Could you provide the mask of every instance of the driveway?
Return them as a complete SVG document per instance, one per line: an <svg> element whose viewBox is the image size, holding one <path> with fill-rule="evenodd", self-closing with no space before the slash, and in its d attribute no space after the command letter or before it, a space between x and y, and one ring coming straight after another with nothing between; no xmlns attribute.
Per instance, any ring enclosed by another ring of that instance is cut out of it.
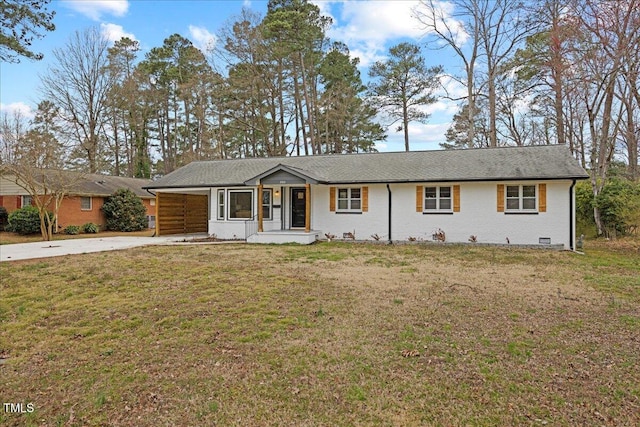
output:
<svg viewBox="0 0 640 427"><path fill-rule="evenodd" d="M52 257L59 256L116 250L125 249L149 245L170 244L180 242L184 242L186 236L138 237L119 236L121 237L114 237L78 239L47 241L29 243L17 244L0 245L0 261L10 261Z"/></svg>

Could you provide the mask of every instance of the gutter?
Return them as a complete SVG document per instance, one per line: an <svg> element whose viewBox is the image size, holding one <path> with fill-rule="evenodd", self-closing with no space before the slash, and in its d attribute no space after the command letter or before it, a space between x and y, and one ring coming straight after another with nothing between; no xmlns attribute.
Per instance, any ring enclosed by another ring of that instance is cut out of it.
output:
<svg viewBox="0 0 640 427"><path fill-rule="evenodd" d="M388 191L388 243L392 245L392 193L390 187L390 186L387 182L386 187Z"/></svg>
<svg viewBox="0 0 640 427"><path fill-rule="evenodd" d="M575 179L587 179L588 175L583 176L575 175L553 177L555 176L520 177L516 176L506 177L480 177L462 178L440 179L435 178L405 179L369 180L340 180L342 181L319 180L313 185L343 185L358 184L362 185L371 184L408 184L431 183L495 182L536 181L551 181ZM247 187L253 187L243 182L238 183L212 183L208 184L204 183L196 184L159 186L155 185L141 187L146 190L164 190L208 188Z"/></svg>
<svg viewBox="0 0 640 427"><path fill-rule="evenodd" d="M570 238L569 242L570 250L573 251L575 250L574 245L574 240L575 236L574 225L575 218L574 207L574 188L577 180L573 179L569 190L569 194L570 200L569 199L570 206L570 210L569 208L570 214Z"/></svg>

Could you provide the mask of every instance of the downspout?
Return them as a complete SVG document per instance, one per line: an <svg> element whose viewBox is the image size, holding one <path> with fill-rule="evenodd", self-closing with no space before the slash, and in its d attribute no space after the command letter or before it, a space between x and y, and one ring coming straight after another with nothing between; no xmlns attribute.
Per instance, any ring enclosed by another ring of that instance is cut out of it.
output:
<svg viewBox="0 0 640 427"><path fill-rule="evenodd" d="M392 245L392 194L389 183L388 185L387 183L386 185L388 192L388 243Z"/></svg>
<svg viewBox="0 0 640 427"><path fill-rule="evenodd" d="M574 245L574 233L575 235L574 228L574 195L573 195L575 184L576 186L576 180L574 179L571 184L569 194L570 198L569 203L570 201L570 238L569 242L570 250L573 251L575 250Z"/></svg>
<svg viewBox="0 0 640 427"><path fill-rule="evenodd" d="M157 223L158 225L158 217L157 212L158 208L156 205L156 226L153 233L152 237L156 237L158 228ZM157 195L153 193L147 188L145 188L145 191L152 195L157 201Z"/></svg>

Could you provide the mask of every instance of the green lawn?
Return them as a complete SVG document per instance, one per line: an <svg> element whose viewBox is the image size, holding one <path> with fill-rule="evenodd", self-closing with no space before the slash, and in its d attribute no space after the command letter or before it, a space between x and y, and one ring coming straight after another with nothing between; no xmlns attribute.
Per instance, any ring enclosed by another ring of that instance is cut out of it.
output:
<svg viewBox="0 0 640 427"><path fill-rule="evenodd" d="M91 426L302 425L316 426L351 425L414 426L425 425L640 425L640 254L635 247L586 246L586 254L433 244L389 246L368 244L321 243L309 246L254 246L242 244L147 247L114 252L0 264L0 401L33 405L33 413L17 414L0 411L0 425Z"/></svg>

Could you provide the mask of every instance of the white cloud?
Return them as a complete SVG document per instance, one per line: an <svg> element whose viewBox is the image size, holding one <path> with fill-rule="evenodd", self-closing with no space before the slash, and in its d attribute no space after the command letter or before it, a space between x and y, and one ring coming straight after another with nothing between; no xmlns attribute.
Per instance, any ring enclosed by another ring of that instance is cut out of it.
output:
<svg viewBox="0 0 640 427"><path fill-rule="evenodd" d="M426 28L415 16L414 9L425 13L424 6L420 6L420 0L411 0L395 1L389 0L369 1L347 0L311 0L320 10L323 15L333 17L333 24L326 33L331 39L344 42L349 46L352 56L360 58L361 67L367 67L375 62L386 58L388 47L401 41L412 40L417 43L421 43L429 34ZM434 2L438 8L436 12L444 21L454 34L458 44L464 44L468 37L461 22L453 18L454 7L452 3L442 0Z"/></svg>
<svg viewBox="0 0 640 427"><path fill-rule="evenodd" d="M387 58L381 51L378 46L373 46L370 44L362 44L360 47L350 48L350 53L351 57L359 58L359 67L369 67L378 61L382 61Z"/></svg>
<svg viewBox="0 0 640 427"><path fill-rule="evenodd" d="M419 4L418 0L404 1L335 1L329 2L317 0L313 2L321 9L322 15L331 16L335 22L327 32L330 39L345 42L350 48L353 57L359 57L361 66L366 67L385 57L387 43L391 40L406 38L419 39L424 32L420 27L418 21L414 19L411 12L412 8Z"/></svg>
<svg viewBox="0 0 640 427"><path fill-rule="evenodd" d="M461 46L465 44L469 37L462 22L453 17L455 6L453 3L443 0L437 0L433 2L436 7L433 14L428 8L423 6L417 8L413 11L413 15L419 15L415 19L419 21L434 23L440 33L449 35L455 42L457 46ZM436 43L441 46L446 46L445 41L437 41ZM425 31L425 36L429 33Z"/></svg>
<svg viewBox="0 0 640 427"><path fill-rule="evenodd" d="M11 115L18 114L24 118L29 119L33 118L35 114L31 107L27 104L23 102L13 102L15 103L5 104L0 103L0 111L7 114Z"/></svg>
<svg viewBox="0 0 640 427"><path fill-rule="evenodd" d="M417 21L412 16L412 8L418 5L419 1L371 1L367 2L357 1L342 2L342 10L338 20L346 24L332 28L333 32L343 36L342 38L355 41L366 41L383 43L390 39L407 37L412 38L420 38L424 32Z"/></svg>
<svg viewBox="0 0 640 427"><path fill-rule="evenodd" d="M450 76L446 75L441 75L440 80L441 88L436 95L438 96L447 97L455 100L467 97L468 93L466 87L461 84L460 82Z"/></svg>
<svg viewBox="0 0 640 427"><path fill-rule="evenodd" d="M102 34L109 40L113 42L117 41L124 37L128 38L135 41L136 40L135 35L131 33L125 32L122 26L117 24L109 23L102 23L100 24Z"/></svg>
<svg viewBox="0 0 640 427"><path fill-rule="evenodd" d="M63 0L62 4L69 8L86 16L94 20L99 20L103 14L117 16L123 16L127 13L129 5L129 0Z"/></svg>
<svg viewBox="0 0 640 427"><path fill-rule="evenodd" d="M203 27L199 27L191 25L189 27L189 31L191 39L195 46L199 49L204 53L211 51L214 47L217 40L216 36Z"/></svg>
<svg viewBox="0 0 640 427"><path fill-rule="evenodd" d="M448 123L428 124L413 123L409 125L409 146L411 151L434 150L441 149L440 144L447 141L444 136L451 123L447 122ZM387 140L382 144L376 144L376 148L380 151L405 151L404 140L404 135L402 131L396 132L389 130Z"/></svg>

